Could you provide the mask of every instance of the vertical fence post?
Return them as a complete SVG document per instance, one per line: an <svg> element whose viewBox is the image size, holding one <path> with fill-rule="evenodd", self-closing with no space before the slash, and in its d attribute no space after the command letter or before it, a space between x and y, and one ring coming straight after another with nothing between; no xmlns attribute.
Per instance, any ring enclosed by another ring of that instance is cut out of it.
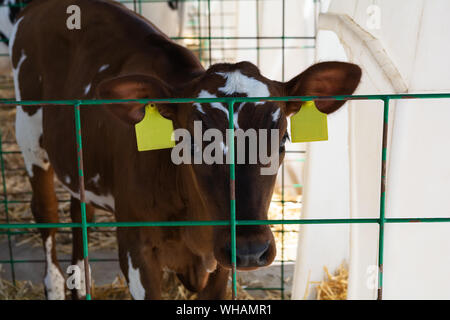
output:
<svg viewBox="0 0 450 320"><path fill-rule="evenodd" d="M261 48L260 39L260 12L259 14L260 9L260 5L259 1L261 0L256 0L256 9L255 7L256 13L256 29L257 47L257 55L256 59L257 63L257 67L260 68L260 46Z"/></svg>
<svg viewBox="0 0 450 320"><path fill-rule="evenodd" d="M10 222L9 215L8 198L6 182L5 166L3 154L4 154L3 150L3 146L2 133L0 128L0 158L1 172L3 191L3 204L5 209L5 213L6 223L9 224ZM6 232L7 233L8 245L8 250L10 258L11 275L13 284L16 285L16 281L14 264L13 249L12 250L11 232L8 228Z"/></svg>
<svg viewBox="0 0 450 320"><path fill-rule="evenodd" d="M212 64L212 43L211 24L211 0L208 0L207 4L208 6L208 48L209 62L209 66L213 65Z"/></svg>
<svg viewBox="0 0 450 320"><path fill-rule="evenodd" d="M202 47L202 32L201 13L201 0L197 0L198 12L197 10L198 26L198 34L199 52L198 56L201 63L202 63L202 56L203 52Z"/></svg>
<svg viewBox="0 0 450 320"><path fill-rule="evenodd" d="M76 136L77 150L77 157L78 169L80 198L82 229L83 253L85 276L86 296L86 300L91 300L90 279L90 273L88 257L88 237L87 233L86 210L85 190L84 183L83 158L82 149L81 127L80 112L80 102L78 102L74 105L75 117Z"/></svg>
<svg viewBox="0 0 450 320"><path fill-rule="evenodd" d="M390 98L386 97L382 99L384 103L383 116L382 154L381 181L380 204L379 231L378 258L378 292L377 299L382 301L383 274L383 265L384 243L384 229L386 220L385 217L386 184L387 141L388 134L389 116L389 99Z"/></svg>
<svg viewBox="0 0 450 320"><path fill-rule="evenodd" d="M233 100L228 103L229 123L229 134L228 138L229 144L230 175L230 213L231 235L231 255L232 277L232 299L235 300L237 296L236 264L236 209L235 186L235 160L234 137L234 123L233 119L234 109L234 105L235 101Z"/></svg>
<svg viewBox="0 0 450 320"><path fill-rule="evenodd" d="M281 241L282 245L281 250L281 263L280 270L281 274L280 275L281 281L280 285L281 291L281 298L283 301L285 297L284 276L285 271L284 260L285 232L284 224L282 224L280 232L281 232ZM282 81L285 81L285 22L285 0L283 0L282 3ZM282 167L282 192L281 196L282 212L282 219L285 220L285 196L284 192L285 176L285 165L283 162Z"/></svg>

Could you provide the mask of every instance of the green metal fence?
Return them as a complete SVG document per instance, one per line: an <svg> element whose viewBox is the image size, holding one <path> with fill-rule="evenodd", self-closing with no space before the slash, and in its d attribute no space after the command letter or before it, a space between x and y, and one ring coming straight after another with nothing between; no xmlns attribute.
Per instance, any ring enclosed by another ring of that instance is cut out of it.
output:
<svg viewBox="0 0 450 320"><path fill-rule="evenodd" d="M242 225L313 224L353 224L370 223L379 225L378 266L378 299L382 299L383 274L384 225L388 223L410 223L421 222L425 223L450 222L450 218L420 218L416 217L404 218L386 218L385 207L386 185L386 159L387 149L389 101L400 99L431 99L450 98L450 93L441 94L368 95L317 97L306 97L236 98L192 99L145 99L123 100L72 100L50 101L0 101L0 104L29 106L34 105L44 106L49 105L73 105L75 116L78 164L82 219L82 223L8 223L0 224L0 229L6 229L10 236L9 230L24 228L81 228L83 235L83 246L84 260L87 267L88 260L88 248L87 227L94 227L101 228L108 227L174 227L187 226L191 227L202 226L230 226L231 230L232 292L234 298L237 293L236 270L236 226ZM84 194L84 183L81 134L80 111L81 106L126 102L153 103L206 103L219 102L227 104L229 112L233 113L233 107L234 103L265 101L310 101L312 100L379 100L383 102L383 111L384 117L382 149L381 161L382 165L380 187L380 213L379 218L322 219L292 219L270 220L236 220L236 203L234 191L235 180L239 178L235 176L234 142L234 124L231 116L229 121L230 161L230 220L204 221L132 221L126 222L90 223L86 222L86 206ZM4 186L5 198L3 202L6 212L8 212L8 204L5 184ZM92 299L87 285L87 300ZM87 278L85 284L89 283ZM86 272L86 277L90 273Z"/></svg>
<svg viewBox="0 0 450 320"><path fill-rule="evenodd" d="M100 231L112 227L164 226L171 227L184 226L229 225L232 232L232 260L235 266L235 228L239 225L281 225L281 251L280 286L276 288L246 288L246 290L280 290L282 299L285 299L285 284L284 233L284 225L319 224L343 224L366 223L379 225L379 266L378 299L382 298L384 227L385 223L436 222L450 222L450 218L386 218L385 209L385 184L387 132L389 101L395 99L413 98L418 99L450 98L450 94L423 94L421 95L385 95L321 97L316 99L365 100L381 100L384 106L383 153L381 157L382 164L380 203L380 217L371 219L285 219L284 212L286 201L284 191L284 164L281 169L282 183L281 195L282 213L282 220L248 221L236 220L235 214L236 202L231 194L231 205L230 220L222 221L133 222L97 222L87 223L85 217L85 206L83 187L80 191L83 218L81 223L36 224L32 223L12 223L8 213L10 205L29 202L26 200L10 200L6 184L6 170L4 156L20 153L16 150L4 150L0 129L0 160L3 190L3 198L0 202L3 206L5 215L4 223L0 223L0 234L7 235L9 259L0 260L0 264L10 264L13 282L15 282L15 264L24 263L44 262L44 260L18 259L14 257L12 236L33 232L37 228L83 228L83 245L85 260L88 261L88 241L86 232L88 227ZM256 34L252 36L232 36L223 21L217 30L212 27L212 21L218 18L222 21L227 14L226 9L236 0L180 0L180 2L196 3L198 10L188 23L195 36L173 36L173 40L196 40L196 47L190 49L196 52L205 67L214 63L213 52L222 51L222 58L226 57L226 52L237 50L255 50L255 64L260 66L261 54L264 50L280 50L282 62L282 73L281 80L285 81L285 52L291 49L314 49L317 31L315 19L314 22L314 35L289 35L285 24L286 4L287 0L280 0L282 28L280 36L266 36L261 34L260 27L261 22L260 9L262 2L274 0L240 0L254 4L256 19ZM70 100L72 101L20 101L20 105L71 105L74 109L76 122L80 185L83 181L82 158L82 144L80 132L80 108L84 106L115 102L111 101ZM229 110L233 110L233 103L251 102L263 100L280 101L294 100L303 101L311 100L316 97L281 97L279 98L229 98L207 99L180 99L138 100L143 103L152 102L186 103L197 102L227 102ZM132 7L137 13L142 13L144 5L167 2L166 0L118 0ZM226 41L243 40L256 41L256 45L232 47ZM234 174L234 164L230 163L230 191L235 190L231 187L238 178ZM232 293L236 295L236 271L234 267L232 281ZM211 5L220 2L221 8L216 15L212 14ZM279 40L279 45L265 46L261 44L268 40ZM9 100L0 100L1 105L14 105L19 102ZM116 261L116 259L89 259L93 261ZM319 0L311 0L316 12ZM295 41L295 45L287 45L287 41ZM22 6L22 4L10 4L8 6ZM230 122L231 129L234 123ZM87 299L91 298L89 293Z"/></svg>

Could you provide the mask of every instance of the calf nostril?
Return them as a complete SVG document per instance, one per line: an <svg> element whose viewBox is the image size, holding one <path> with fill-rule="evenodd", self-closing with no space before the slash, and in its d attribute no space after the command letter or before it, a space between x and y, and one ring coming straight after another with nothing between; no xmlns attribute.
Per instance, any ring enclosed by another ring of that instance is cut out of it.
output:
<svg viewBox="0 0 450 320"><path fill-rule="evenodd" d="M269 252L269 246L267 246L267 247L260 255L257 260L258 264L258 265L262 266L267 264Z"/></svg>
<svg viewBox="0 0 450 320"><path fill-rule="evenodd" d="M259 250L260 255L262 255L266 253L268 251L270 243L271 242L267 241L260 247L260 252Z"/></svg>
<svg viewBox="0 0 450 320"><path fill-rule="evenodd" d="M258 252L255 256L255 261L259 266L264 265L266 264L269 251L270 242L268 240L260 249L259 254Z"/></svg>
<svg viewBox="0 0 450 320"><path fill-rule="evenodd" d="M262 266L266 264L268 260L269 249L270 245L270 241L267 241L263 243L249 243L243 247L242 245L236 248L236 260L237 266L244 267L251 267Z"/></svg>

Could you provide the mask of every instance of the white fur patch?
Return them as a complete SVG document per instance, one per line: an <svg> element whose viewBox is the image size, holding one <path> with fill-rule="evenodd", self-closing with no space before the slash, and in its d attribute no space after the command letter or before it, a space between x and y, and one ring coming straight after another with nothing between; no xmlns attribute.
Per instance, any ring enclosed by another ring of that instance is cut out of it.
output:
<svg viewBox="0 0 450 320"><path fill-rule="evenodd" d="M50 235L45 242L46 258L47 266L46 275L44 279L44 283L46 288L47 294L47 298L50 300L65 300L65 282L64 277L61 273L57 266L53 263L51 254L53 245L52 237Z"/></svg>
<svg viewBox="0 0 450 320"><path fill-rule="evenodd" d="M229 118L228 109L225 107L224 107L222 103L218 102L212 102L214 103L210 103L211 107L222 111L226 114L227 118L228 120ZM217 96L212 94L205 90L203 90L199 93L198 98L217 98Z"/></svg>
<svg viewBox="0 0 450 320"><path fill-rule="evenodd" d="M221 148L222 148L224 156L225 154L226 156L228 152L228 148L224 143L224 142L219 143L221 144Z"/></svg>
<svg viewBox="0 0 450 320"><path fill-rule="evenodd" d="M78 298L82 298L86 296L86 287L85 274L84 261L82 260L78 260L77 263L78 268L79 266L80 272L80 289L77 290L77 294ZM90 264L89 266L89 274L91 282L92 280L91 273L92 275Z"/></svg>
<svg viewBox="0 0 450 320"><path fill-rule="evenodd" d="M232 72L217 72L217 74L225 78L227 83L222 87L217 89L227 95L231 95L237 93L243 93L250 97L270 97L270 92L267 85L260 81L242 74L240 70L236 70ZM229 114L228 109L222 103L214 102L215 103L210 103L211 107L223 111L229 120ZM241 103L238 109L233 115L234 124L235 128L239 128L238 121L239 112L246 103ZM199 93L198 98L217 98L217 96L205 90L203 90ZM199 103L194 104L200 112L204 113L204 112ZM255 105L260 105L265 103L264 101L255 102Z"/></svg>
<svg viewBox="0 0 450 320"><path fill-rule="evenodd" d="M234 127L237 129L239 128L238 119L239 113L245 104L245 102L241 103L235 111L235 112L233 116Z"/></svg>
<svg viewBox="0 0 450 320"><path fill-rule="evenodd" d="M231 95L237 93L241 93L245 94L249 97L269 97L270 93L267 85L262 82L255 79L242 74L240 70L236 70L232 72L217 72L217 74L225 78L227 83L222 87L217 89L227 95ZM233 115L233 119L235 128L239 128L238 120L239 112L246 103L241 103L239 107ZM215 107L223 111L227 114L227 117L229 117L228 110L222 104L215 106ZM205 92L209 95L208 98L213 98L217 96L211 95L207 91L203 91L199 94ZM255 105L260 105L265 103L264 101L255 102Z"/></svg>
<svg viewBox="0 0 450 320"><path fill-rule="evenodd" d="M9 54L11 58L12 56L12 54L15 40L19 26L21 22L24 18L24 16L23 16L19 19L18 19L14 25L10 34L9 41Z"/></svg>
<svg viewBox="0 0 450 320"><path fill-rule="evenodd" d="M85 197L86 203L95 205L102 208L106 210L110 210L114 211L115 209L115 201L114 197L110 194L104 195L98 195L89 190L85 190ZM80 196L78 192L75 192L71 190L68 186L64 185L63 186L71 195L72 196L77 199L80 200Z"/></svg>
<svg viewBox="0 0 450 320"><path fill-rule="evenodd" d="M109 64L104 64L106 65L102 65L99 69L98 72L101 72L105 70L109 67Z"/></svg>
<svg viewBox="0 0 450 320"><path fill-rule="evenodd" d="M260 81L242 74L239 69L232 72L216 72L227 80L224 87L219 88L219 90L228 95L231 95L235 93L242 93L247 94L248 97L266 97L271 96L267 85ZM255 103L255 105L262 104L266 103L264 101L260 101Z"/></svg>
<svg viewBox="0 0 450 320"><path fill-rule="evenodd" d="M23 155L27 172L30 177L33 177L33 173L32 169L33 165L40 167L45 170L47 170L49 166L48 156L45 150L39 145L39 140L43 133L42 122L42 108L40 108L31 116L24 112L21 106L19 104L16 109L16 120L15 124L16 134L16 139ZM19 78L20 69L27 56L25 54L22 49L21 55L16 67L13 70L14 83L16 99L17 101L21 101L21 96ZM10 44L10 55L12 55L12 50L19 25L23 18L22 16L15 24L11 35Z"/></svg>
<svg viewBox="0 0 450 320"><path fill-rule="evenodd" d="M90 180L93 184L97 186L99 185L100 175L97 173L95 176L90 179Z"/></svg>
<svg viewBox="0 0 450 320"><path fill-rule="evenodd" d="M91 83L89 83L84 89L84 95L87 95L89 92L91 87Z"/></svg>
<svg viewBox="0 0 450 320"><path fill-rule="evenodd" d="M135 300L143 300L145 297L145 290L142 285L140 277L140 273L138 268L133 268L131 257L129 251L128 254L128 277L129 281L128 283L129 289L131 294Z"/></svg>
<svg viewBox="0 0 450 320"><path fill-rule="evenodd" d="M48 170L50 164L48 160L47 152L40 146L39 140L43 133L42 120L42 107L40 108L31 116L24 112L21 106L17 106L15 127L16 131L16 139L23 155L27 172L30 177L33 177L33 165L37 166L45 170Z"/></svg>
<svg viewBox="0 0 450 320"><path fill-rule="evenodd" d="M279 108L274 112L272 114L272 120L273 122L277 122L279 120L280 116L280 108Z"/></svg>
<svg viewBox="0 0 450 320"><path fill-rule="evenodd" d="M97 195L90 191L86 190L85 195L87 203L91 203L104 208L106 209L110 209L114 211L115 207L115 202L114 198L111 194L103 195Z"/></svg>
<svg viewBox="0 0 450 320"><path fill-rule="evenodd" d="M205 114L205 113L200 103L195 103L194 105L197 109L198 111L204 114Z"/></svg>

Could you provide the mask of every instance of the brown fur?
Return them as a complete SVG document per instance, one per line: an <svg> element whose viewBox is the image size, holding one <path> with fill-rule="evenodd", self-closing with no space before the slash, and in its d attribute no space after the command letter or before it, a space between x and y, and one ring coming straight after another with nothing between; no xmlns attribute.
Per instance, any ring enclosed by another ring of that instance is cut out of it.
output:
<svg viewBox="0 0 450 320"><path fill-rule="evenodd" d="M20 89L23 100L54 99L196 97L202 89L221 96L218 88L224 85L225 79L215 73L237 70L267 85L272 96L351 94L358 84L361 73L356 65L336 62L317 64L287 83L272 81L261 75L257 67L248 62L233 64L216 64L205 71L196 57L188 50L176 44L149 22L118 4L107 0L41 0L33 3L22 12L23 19L14 43L12 61L16 66L22 51L28 55L20 70ZM119 104L115 105L81 107L81 118L86 189L98 194L112 194L115 200L114 216L118 221L229 220L229 169L227 165L174 165L170 158L170 149L138 153L133 125L143 118L143 104ZM134 266L139 268L142 283L148 299L159 299L162 267L173 269L188 289L199 292L201 298L223 298L230 268L229 244L230 236L228 227L201 227L151 228L140 227L136 228L118 228L119 255L122 272L128 277L128 252ZM71 182L65 185L73 191L78 191L77 164L73 108L52 105L43 109L43 145L49 156L51 168L47 171L34 167L35 176L31 180L33 188L33 212L38 222L57 222L56 203L52 182L53 170L61 181L68 175ZM237 219L266 219L276 176L260 176L261 164L236 166ZM243 107L238 123L242 129L280 128L280 141L285 134L287 125L286 117L299 109L300 103L268 102L261 106L236 104L235 108ZM193 120L202 120L205 128L217 128L223 131L227 128L227 121L222 112L204 104L205 116L188 104L162 104L157 105L162 115L173 120L174 126L192 131ZM275 256L275 246L269 226L237 227L237 249L260 243L269 243L265 264L270 264ZM73 4L80 6L82 14L82 30L67 30L66 25L66 7ZM73 262L81 258L81 235L75 229ZM319 103L318 107L325 112L331 112L342 106L341 102ZM79 221L79 201L73 197L71 208L72 220ZM274 125L270 115L281 107L281 119ZM97 174L101 177L97 185L90 182ZM47 233L54 234L55 230L41 229L47 239ZM110 66L104 72L97 72L105 63ZM83 91L89 83L92 87L86 96ZM88 213L91 220L93 208L89 208Z"/></svg>

